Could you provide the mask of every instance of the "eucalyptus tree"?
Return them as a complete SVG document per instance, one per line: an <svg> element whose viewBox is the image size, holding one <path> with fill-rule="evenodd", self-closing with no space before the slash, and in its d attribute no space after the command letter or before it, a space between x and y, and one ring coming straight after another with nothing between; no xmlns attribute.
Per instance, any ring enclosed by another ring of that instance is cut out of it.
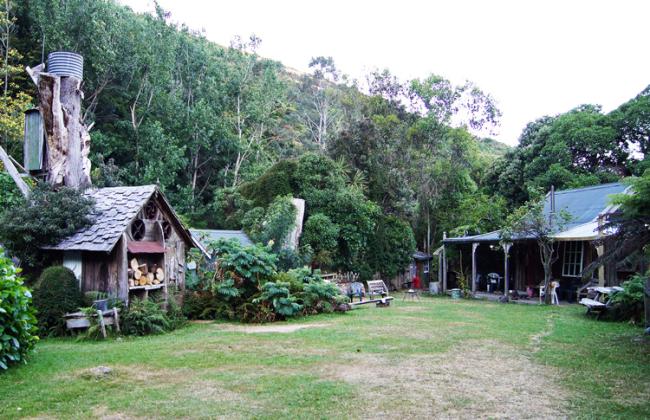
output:
<svg viewBox="0 0 650 420"><path fill-rule="evenodd" d="M286 84L278 77L282 66L278 63L269 60L261 59L256 52L261 40L253 34L247 41L236 36L227 52L228 76L227 85L228 95L230 99L229 108L225 116L231 124L234 130L233 159L225 168L226 178L230 180L230 184L234 187L240 184L242 169L253 164L252 158L261 159L265 158L266 147L271 140L270 133L281 117L286 111Z"/></svg>
<svg viewBox="0 0 650 420"><path fill-rule="evenodd" d="M301 106L300 117L310 134L310 139L322 150L326 150L329 140L339 131L342 120L341 104L340 106L341 89L338 85L341 81L342 76L331 57L318 56L312 58L309 64L312 74L301 76L299 96L296 98Z"/></svg>

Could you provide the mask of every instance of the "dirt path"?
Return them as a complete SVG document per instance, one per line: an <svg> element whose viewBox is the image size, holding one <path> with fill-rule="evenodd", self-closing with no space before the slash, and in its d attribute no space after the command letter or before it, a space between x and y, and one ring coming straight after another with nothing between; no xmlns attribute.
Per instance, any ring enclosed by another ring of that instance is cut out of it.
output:
<svg viewBox="0 0 650 420"><path fill-rule="evenodd" d="M462 348L455 348L443 354L427 356L418 355L404 356L403 360L396 361L370 354L358 355L349 365L327 368L335 370L334 378L356 385L362 390L363 398L373 402L362 417L443 418L462 418L466 419L487 418L565 418L563 395L550 370L536 364L518 349L493 341L483 340L464 342Z"/></svg>
<svg viewBox="0 0 650 420"><path fill-rule="evenodd" d="M275 324L259 325L224 324L214 324L220 330L229 332L258 333L291 333L302 329L313 328L320 328L329 326L331 324L325 323L293 324L285 324L273 323Z"/></svg>

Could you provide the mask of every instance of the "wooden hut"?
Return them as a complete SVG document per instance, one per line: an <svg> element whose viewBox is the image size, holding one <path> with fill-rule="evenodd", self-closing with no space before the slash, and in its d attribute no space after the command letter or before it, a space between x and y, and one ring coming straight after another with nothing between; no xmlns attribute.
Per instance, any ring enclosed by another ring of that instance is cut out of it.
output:
<svg viewBox="0 0 650 420"><path fill-rule="evenodd" d="M146 186L99 188L87 190L85 194L95 201L92 217L93 223L55 245L44 248L56 259L73 271L80 282L82 292L93 291L105 292L128 303L131 297L146 297L151 293L159 293L166 299L170 286L184 291L186 251L193 247L202 248L183 225L157 186Z"/></svg>
<svg viewBox="0 0 650 420"><path fill-rule="evenodd" d="M602 221L617 210L617 206L611 205L608 198L613 194L620 194L629 191L627 187L620 183L611 183L594 186L560 191L547 194L544 203L544 214L548 217L556 211L565 211L571 215L571 219L563 231L554 234L556 252L558 257L552 267L552 278L560 282L560 299L574 300L578 293L589 285L612 286L617 285L629 275L625 267L615 264L609 264L600 268L586 284L583 278L583 269L603 253L608 245L607 233L601 230ZM516 290L524 292L531 288L536 295L544 278L543 267L540 260L537 242L531 237L518 237L510 243L503 243L499 231L484 234L443 239L443 243L445 248L454 248L468 265L466 272L471 272L470 286L473 292L483 292L487 291L502 293L506 290ZM457 286L455 273L451 271L445 257L444 249L439 255L441 270L443 291Z"/></svg>

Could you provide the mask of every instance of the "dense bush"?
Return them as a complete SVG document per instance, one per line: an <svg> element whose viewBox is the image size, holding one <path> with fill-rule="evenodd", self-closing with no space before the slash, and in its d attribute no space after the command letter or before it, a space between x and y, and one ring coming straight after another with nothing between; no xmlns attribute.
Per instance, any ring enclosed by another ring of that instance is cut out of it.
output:
<svg viewBox="0 0 650 420"><path fill-rule="evenodd" d="M347 297L343 296L337 286L331 283L320 281L313 281L304 285L303 291L300 295L301 300L302 300L305 313L311 313L332 312L334 309L336 304L347 302Z"/></svg>
<svg viewBox="0 0 650 420"><path fill-rule="evenodd" d="M162 309L160 304L152 299L136 299L130 301L128 310L124 311L121 316L121 329L124 334L142 336L150 334L155 334L162 333L173 328L173 326L164 310Z"/></svg>
<svg viewBox="0 0 650 420"><path fill-rule="evenodd" d="M642 322L644 318L644 289L647 278L650 273L645 274L647 275L637 274L622 284L623 291L617 293L612 296L612 308L609 312L609 318L615 320L637 322Z"/></svg>
<svg viewBox="0 0 650 420"><path fill-rule="evenodd" d="M308 268L293 269L286 272L277 273L275 267L276 256L271 254L269 248L260 246L242 247L235 241L218 241L209 245L217 260L216 264L199 257L196 273L198 280L191 290L186 293L183 310L184 314L191 319L234 319L246 322L269 322L299 315L331 311L335 304L346 299L339 292L337 287L323 281L318 271L312 273Z"/></svg>
<svg viewBox="0 0 650 420"><path fill-rule="evenodd" d="M378 219L378 224L374 234L370 237L368 253L368 260L374 271L380 272L384 278L392 278L401 270L408 266L411 261L413 252L417 249L412 229L408 223L393 216L380 216Z"/></svg>
<svg viewBox="0 0 650 420"><path fill-rule="evenodd" d="M242 195L254 201L254 205L260 207L266 207L278 196L292 195L297 189L295 174L297 167L297 163L293 160L283 160L274 165L255 181L244 185L240 189Z"/></svg>
<svg viewBox="0 0 650 420"><path fill-rule="evenodd" d="M36 322L32 305L32 298L29 291L23 284L22 280L18 275L19 271L5 255L0 247L0 369L7 369L10 364L24 362L27 354L38 340Z"/></svg>
<svg viewBox="0 0 650 420"><path fill-rule="evenodd" d="M313 260L318 266L325 267L331 265L333 255L337 250L340 227L332 222L330 218L324 214L317 213L310 216L306 221L301 239L302 243L310 246L313 252Z"/></svg>
<svg viewBox="0 0 650 420"><path fill-rule="evenodd" d="M294 229L297 210L293 204L291 195L279 196L274 199L267 209L259 227L254 230L259 234L253 235L253 239L264 244L271 244L272 251L277 252L286 247L287 238L293 227Z"/></svg>
<svg viewBox="0 0 650 420"><path fill-rule="evenodd" d="M0 240L7 248L11 255L18 257L25 266L32 268L39 268L44 262L44 255L41 250L42 246L55 244L79 229L88 226L91 222L90 215L93 205L93 201L75 189L64 187L58 190L54 190L48 184L40 184L31 193L28 200L24 200L10 212L3 213L0 217Z"/></svg>
<svg viewBox="0 0 650 420"><path fill-rule="evenodd" d="M297 303L297 298L291 295L289 289L289 283L281 283L267 282L261 288L261 293L259 297L252 300L252 304L260 305L262 314L272 312L273 316L266 319L261 319L261 321L272 321L278 319L284 319L298 314L303 307Z"/></svg>
<svg viewBox="0 0 650 420"><path fill-rule="evenodd" d="M76 311L84 302L84 297L79 288L78 280L70 269L60 266L54 266L45 269L39 278L34 291L34 304L38 312L38 323L43 333L56 335L65 333L65 327L63 317L65 313Z"/></svg>
<svg viewBox="0 0 650 420"><path fill-rule="evenodd" d="M0 171L0 213L5 212L18 206L24 201L22 196L15 183L9 174L3 171Z"/></svg>

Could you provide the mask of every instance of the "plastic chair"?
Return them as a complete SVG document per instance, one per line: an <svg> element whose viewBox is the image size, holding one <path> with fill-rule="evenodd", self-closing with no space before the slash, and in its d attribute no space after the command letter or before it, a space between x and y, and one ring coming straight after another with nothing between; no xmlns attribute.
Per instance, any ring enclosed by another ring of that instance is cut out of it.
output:
<svg viewBox="0 0 650 420"><path fill-rule="evenodd" d="M559 307L559 300L557 292L557 288L558 290L561 284L557 281L552 281L550 287L551 285L551 304L558 305ZM540 285L540 303L542 303L543 298L545 295L544 284Z"/></svg>

